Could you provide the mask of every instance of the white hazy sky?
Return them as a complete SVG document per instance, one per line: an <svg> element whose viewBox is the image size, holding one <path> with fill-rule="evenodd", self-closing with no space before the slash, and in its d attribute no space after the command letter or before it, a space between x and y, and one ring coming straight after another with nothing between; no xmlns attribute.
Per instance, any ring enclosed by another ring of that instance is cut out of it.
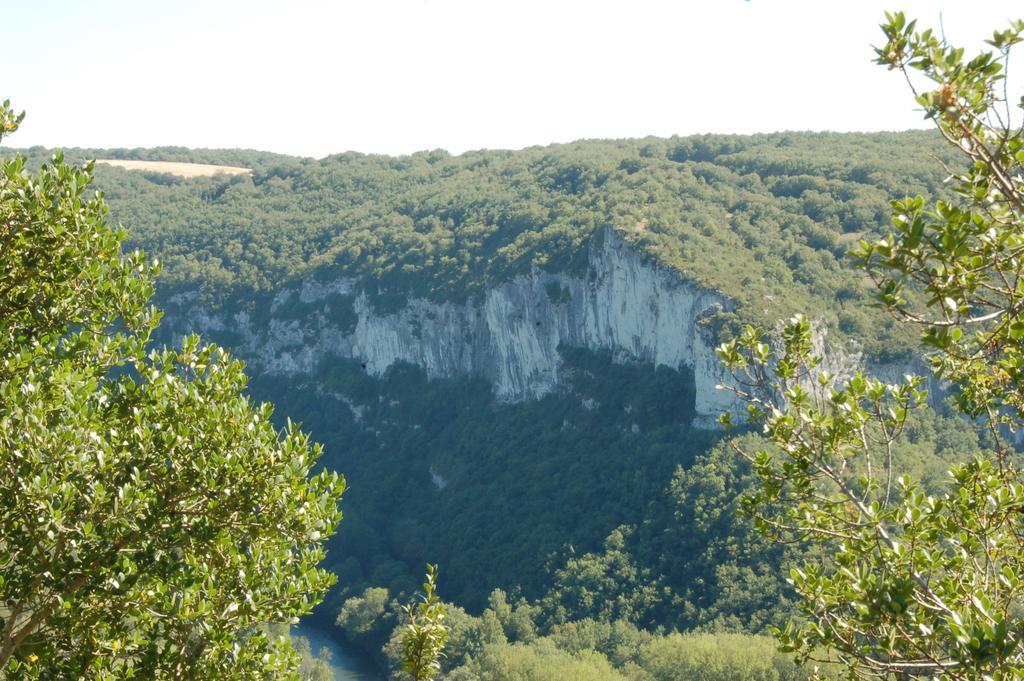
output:
<svg viewBox="0 0 1024 681"><path fill-rule="evenodd" d="M867 0L617 0L295 0L276 2L253 0L30 0L0 0L0 41L5 55L0 94L29 115L10 145L121 147L168 145L251 148L318 157L347 150L399 154L425 149L517 148L583 138L792 130L891 130L925 126L900 77L870 63L884 9L904 9L924 25L938 26L940 14L949 40L975 47L996 28L1024 14L1020 1L940 0L905 2L899 6Z"/></svg>

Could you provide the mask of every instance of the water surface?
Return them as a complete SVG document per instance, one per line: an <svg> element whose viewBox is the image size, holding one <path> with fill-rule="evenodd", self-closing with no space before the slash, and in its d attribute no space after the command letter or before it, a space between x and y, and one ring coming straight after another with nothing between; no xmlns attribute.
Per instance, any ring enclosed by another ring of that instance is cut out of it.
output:
<svg viewBox="0 0 1024 681"><path fill-rule="evenodd" d="M327 648L330 652L336 681L386 681L386 677L378 671L372 661L362 655L343 641L336 638L320 627L311 622L301 622L292 628L292 634L304 637L309 640L312 652L315 656L323 648Z"/></svg>

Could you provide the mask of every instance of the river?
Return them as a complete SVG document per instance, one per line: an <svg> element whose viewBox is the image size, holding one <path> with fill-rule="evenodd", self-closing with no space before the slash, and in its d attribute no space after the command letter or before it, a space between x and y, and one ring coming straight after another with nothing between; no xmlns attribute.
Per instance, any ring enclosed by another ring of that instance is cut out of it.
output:
<svg viewBox="0 0 1024 681"><path fill-rule="evenodd" d="M343 641L332 636L312 622L304 621L292 628L292 634L304 637L309 640L312 652L315 656L321 649L326 647L331 652L332 664L336 681L386 681L386 677L379 672L373 663Z"/></svg>

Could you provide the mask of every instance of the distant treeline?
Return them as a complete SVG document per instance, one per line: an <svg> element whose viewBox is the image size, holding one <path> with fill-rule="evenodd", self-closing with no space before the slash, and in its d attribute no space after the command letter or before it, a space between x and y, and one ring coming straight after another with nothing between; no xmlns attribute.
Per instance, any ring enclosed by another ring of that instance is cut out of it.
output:
<svg viewBox="0 0 1024 681"><path fill-rule="evenodd" d="M272 290L297 277L342 271L372 281L372 293L392 298L411 295L460 300L533 267L563 269L582 266L590 237L611 225L655 261L733 298L739 306L735 314L723 313L717 323L729 334L741 319L768 323L800 309L846 335L862 339L870 356L884 360L904 355L907 337L886 318L865 308L863 277L846 266L843 255L850 242L879 234L889 223L888 201L908 193L940 194L943 175L934 157L949 155L936 135L928 132L864 134L800 133L580 142L514 151L477 151L454 156L440 150L398 157L345 153L318 160L243 150L135 149L66 151L71 159L105 157L226 164L253 168L252 176L191 178L98 166L98 185L107 192L113 218L131 227L131 241L164 261L163 290L200 289L211 303L226 304ZM24 150L37 163L50 154L44 148Z"/></svg>

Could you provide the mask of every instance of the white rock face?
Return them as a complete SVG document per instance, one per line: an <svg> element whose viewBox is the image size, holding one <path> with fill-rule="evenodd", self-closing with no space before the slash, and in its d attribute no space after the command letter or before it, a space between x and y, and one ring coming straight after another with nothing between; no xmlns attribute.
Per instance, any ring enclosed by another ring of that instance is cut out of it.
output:
<svg viewBox="0 0 1024 681"><path fill-rule="evenodd" d="M331 356L358 359L371 374L379 375L396 362L404 361L422 367L430 377L481 376L491 380L496 397L507 402L537 398L559 386L561 366L559 345L611 352L617 361L634 361L694 370L698 421L706 425L735 402L732 395L715 387L726 378L716 359L710 331L699 322L702 316L733 306L724 295L682 280L677 274L646 261L612 229L590 249L587 273L579 275L534 271L488 290L483 298L456 305L411 298L406 307L393 314L376 314L365 295L357 291L355 279L342 278L326 283L308 280L278 292L270 306L269 322L258 328L248 313L237 313L230 319L200 307L190 295L176 295L166 320L174 330L233 331L242 339L232 348L255 370L277 374L312 374L323 359ZM326 312L328 295L350 296L358 320L352 330ZM295 320L282 313L298 303L314 311Z"/></svg>

